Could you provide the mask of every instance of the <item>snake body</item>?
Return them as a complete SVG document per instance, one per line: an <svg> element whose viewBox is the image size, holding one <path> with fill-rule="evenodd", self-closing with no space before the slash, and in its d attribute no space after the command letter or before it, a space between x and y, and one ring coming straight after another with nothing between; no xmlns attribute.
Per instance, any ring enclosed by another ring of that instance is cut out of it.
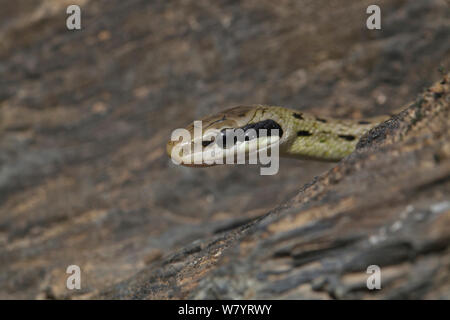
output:
<svg viewBox="0 0 450 320"><path fill-rule="evenodd" d="M204 166L204 163L195 165L186 160L193 155L192 151L195 143L201 143L200 152L208 159L207 151L218 147L214 143L214 135L219 136L226 131L239 129L246 130L250 128L259 129L278 129L278 137L268 137L279 144L279 156L322 161L338 161L353 152L359 139L372 128L390 117L382 116L365 120L337 119L320 117L288 108L275 106L254 105L256 106L238 106L201 119L202 123L202 132L200 137L194 137L187 141L169 141L166 148L169 155L176 158L181 164L191 166ZM188 146L179 155L172 152L175 146L181 147L181 145ZM194 136L194 124L185 128ZM263 137L253 136L248 142L255 142Z"/></svg>

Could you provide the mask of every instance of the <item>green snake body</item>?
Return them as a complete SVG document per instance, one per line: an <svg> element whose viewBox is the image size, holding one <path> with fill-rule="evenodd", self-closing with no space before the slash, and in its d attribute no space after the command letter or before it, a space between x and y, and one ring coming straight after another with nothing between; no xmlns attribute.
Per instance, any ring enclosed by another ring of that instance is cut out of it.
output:
<svg viewBox="0 0 450 320"><path fill-rule="evenodd" d="M292 157L302 159L309 159L321 161L338 161L353 152L359 139L368 131L375 126L389 117L383 116L366 120L344 120L320 117L296 110L289 109L284 107L256 105L254 106L239 106L202 119L202 138L204 151L209 149L209 137L203 136L207 130L219 133L227 129L235 129L253 127L263 127L268 124L272 127L280 128L279 147L279 154L283 157ZM170 141L167 145L167 153L173 157L172 150L177 144L182 143L192 145L197 142L193 137L190 141ZM186 128L190 133L194 134L194 126L190 125ZM192 166L193 165L180 160L181 164Z"/></svg>

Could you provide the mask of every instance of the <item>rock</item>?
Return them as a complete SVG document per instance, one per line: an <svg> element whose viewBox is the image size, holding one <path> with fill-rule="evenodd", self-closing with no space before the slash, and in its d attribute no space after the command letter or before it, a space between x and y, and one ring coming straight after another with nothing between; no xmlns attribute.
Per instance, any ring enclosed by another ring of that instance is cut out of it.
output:
<svg viewBox="0 0 450 320"><path fill-rule="evenodd" d="M145 299L166 298L179 299L351 299L450 299L450 293L450 81L448 74L399 114L370 131L360 142L357 151L336 166L307 185L290 201L256 220L241 227L189 246L127 280L101 293L98 297ZM367 286L368 268L374 265L381 269L381 290L369 290Z"/></svg>

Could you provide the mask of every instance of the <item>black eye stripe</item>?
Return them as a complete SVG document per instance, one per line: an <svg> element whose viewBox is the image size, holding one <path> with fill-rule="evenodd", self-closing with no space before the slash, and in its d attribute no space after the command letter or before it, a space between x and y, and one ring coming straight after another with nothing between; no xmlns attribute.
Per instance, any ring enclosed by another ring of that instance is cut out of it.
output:
<svg viewBox="0 0 450 320"><path fill-rule="evenodd" d="M305 130L301 130L297 132L297 136L310 136L313 134L310 132Z"/></svg>
<svg viewBox="0 0 450 320"><path fill-rule="evenodd" d="M276 121L270 119L262 121L246 125L240 128L241 129L245 131L252 129L256 130L257 137L259 137L259 131L260 129L264 129L268 130L266 135L270 136L271 134L270 130L277 129L279 130L278 133L280 137L283 135L283 131L281 127Z"/></svg>
<svg viewBox="0 0 450 320"><path fill-rule="evenodd" d="M337 136L348 141L352 141L356 139L356 137L351 135L339 135Z"/></svg>
<svg viewBox="0 0 450 320"><path fill-rule="evenodd" d="M217 139L218 144L222 143L222 147L226 147L227 140L233 136L234 141L233 142L235 145L239 138L236 136L235 131L240 129L244 131L244 140L247 141L251 140L260 136L259 130L263 129L267 130L266 136L271 136L271 130L277 129L280 137L283 135L283 131L280 125L273 120L270 119L262 121L246 125L242 127L234 129L230 128L225 128L221 130L221 139Z"/></svg>

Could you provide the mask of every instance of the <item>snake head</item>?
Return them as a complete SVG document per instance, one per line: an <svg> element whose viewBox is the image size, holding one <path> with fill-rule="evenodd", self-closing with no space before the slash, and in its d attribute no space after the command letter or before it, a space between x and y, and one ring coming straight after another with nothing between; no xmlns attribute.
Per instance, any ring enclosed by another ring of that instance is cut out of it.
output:
<svg viewBox="0 0 450 320"><path fill-rule="evenodd" d="M273 120L259 117L261 109L257 106L241 106L223 111L215 115L206 117L193 123L185 128L175 130L172 134L171 141L168 142L166 149L168 154L172 159L176 163L187 166L202 167L225 163L230 159L236 160L239 154L246 158L252 153L259 151L264 147L269 148L278 141L283 133L282 128ZM278 129L278 135L271 135L271 129ZM265 129L261 134L261 129Z"/></svg>

